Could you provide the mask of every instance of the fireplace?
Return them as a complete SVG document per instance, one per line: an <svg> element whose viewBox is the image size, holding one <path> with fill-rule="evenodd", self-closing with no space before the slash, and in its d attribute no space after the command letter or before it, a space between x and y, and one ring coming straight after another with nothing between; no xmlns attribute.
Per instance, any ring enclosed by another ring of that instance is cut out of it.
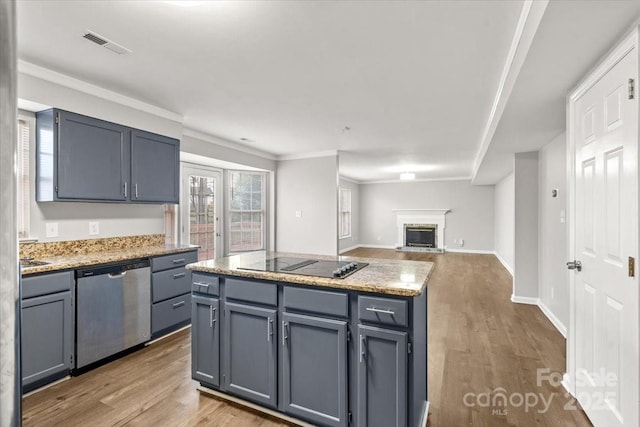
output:
<svg viewBox="0 0 640 427"><path fill-rule="evenodd" d="M404 247L438 248L437 235L437 224L404 224Z"/></svg>

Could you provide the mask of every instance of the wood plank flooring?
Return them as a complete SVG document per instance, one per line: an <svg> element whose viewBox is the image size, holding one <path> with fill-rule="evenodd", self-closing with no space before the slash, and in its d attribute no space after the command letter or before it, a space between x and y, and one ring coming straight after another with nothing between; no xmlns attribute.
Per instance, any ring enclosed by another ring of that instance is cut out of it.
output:
<svg viewBox="0 0 640 427"><path fill-rule="evenodd" d="M354 256L426 260L438 263L428 288L428 397L431 404L428 426L591 426L582 410L565 410L564 406L571 403L561 386L553 386L547 382L537 386L537 369L548 369L554 373L563 373L565 364L565 341L537 307L511 303L511 277L493 255L404 253L388 250L360 248L349 253ZM32 394L23 399L23 426L285 426L281 421L201 394L196 389L197 383L190 379L190 331L184 330L114 362ZM501 392L512 400L505 406L486 406L485 397L494 397ZM538 399L538 404L527 409L519 400L520 396L533 402L534 394ZM547 412L540 396L551 401Z"/></svg>

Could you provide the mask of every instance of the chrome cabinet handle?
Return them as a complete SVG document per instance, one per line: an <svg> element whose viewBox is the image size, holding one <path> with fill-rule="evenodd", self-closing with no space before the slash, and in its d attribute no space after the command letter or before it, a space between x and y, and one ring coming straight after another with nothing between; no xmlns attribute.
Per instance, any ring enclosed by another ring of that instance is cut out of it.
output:
<svg viewBox="0 0 640 427"><path fill-rule="evenodd" d="M124 196L126 199L128 191L127 190L127 182L124 182Z"/></svg>
<svg viewBox="0 0 640 427"><path fill-rule="evenodd" d="M179 273L172 275L173 279L176 279L181 278L186 276L186 273L182 272L184 273Z"/></svg>
<svg viewBox="0 0 640 427"><path fill-rule="evenodd" d="M273 319L269 319L268 322L267 335L267 339L269 343L271 340L271 336L273 336Z"/></svg>
<svg viewBox="0 0 640 427"><path fill-rule="evenodd" d="M179 301L181 302L174 303L172 306L174 309L177 308L181 307L185 305L185 301Z"/></svg>
<svg viewBox="0 0 640 427"><path fill-rule="evenodd" d="M393 315L391 316L395 315L395 312L393 310L387 309L383 309L372 307L367 307L366 310L372 312L386 314Z"/></svg>
<svg viewBox="0 0 640 427"><path fill-rule="evenodd" d="M175 264L184 263L185 261L185 259L183 258L181 259L176 259L172 260L172 263Z"/></svg>
<svg viewBox="0 0 640 427"><path fill-rule="evenodd" d="M360 363L363 363L365 356L365 339L366 339L364 335L360 335L360 354L359 359Z"/></svg>
<svg viewBox="0 0 640 427"><path fill-rule="evenodd" d="M282 322L283 326L283 335L282 342L283 346L286 346L286 343L289 337L288 336L288 332L289 324L284 321Z"/></svg>
<svg viewBox="0 0 640 427"><path fill-rule="evenodd" d="M138 196L138 184L136 184L138 183L134 184L134 191L135 197L137 200Z"/></svg>
<svg viewBox="0 0 640 427"><path fill-rule="evenodd" d="M216 312L216 308L213 307L215 306L210 306L210 327L213 328L215 323L217 322L217 316L215 316Z"/></svg>
<svg viewBox="0 0 640 427"><path fill-rule="evenodd" d="M208 289L210 285L211 284L199 282L193 282L194 285L202 287L206 287L207 289L208 291Z"/></svg>

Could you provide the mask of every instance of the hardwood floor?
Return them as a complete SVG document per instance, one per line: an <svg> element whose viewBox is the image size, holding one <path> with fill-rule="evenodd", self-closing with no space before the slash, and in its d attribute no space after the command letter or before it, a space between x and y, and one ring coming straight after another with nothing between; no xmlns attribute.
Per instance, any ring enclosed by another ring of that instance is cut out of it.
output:
<svg viewBox="0 0 640 427"><path fill-rule="evenodd" d="M429 426L591 426L582 410L565 410L565 405L572 403L561 386L553 386L547 381L537 386L537 369L549 369L551 373L563 373L565 365L565 341L537 307L511 303L511 277L493 255L402 253L391 250L361 249L348 252L353 256L429 260L437 264L428 287L428 396L430 403ZM23 425L28 426L197 426L284 426L282 422L204 395L195 390L197 383L190 379L190 331L184 330L114 362L32 394L23 399ZM491 406L489 400L501 393L512 400L505 406ZM521 402L521 397L532 403L528 409ZM542 398L550 402L547 410Z"/></svg>

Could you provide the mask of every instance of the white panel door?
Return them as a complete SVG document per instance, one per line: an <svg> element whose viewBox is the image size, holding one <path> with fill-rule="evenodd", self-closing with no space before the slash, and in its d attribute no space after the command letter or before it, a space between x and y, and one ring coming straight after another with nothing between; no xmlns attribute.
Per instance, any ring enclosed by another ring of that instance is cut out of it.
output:
<svg viewBox="0 0 640 427"><path fill-rule="evenodd" d="M634 48L582 96L576 100L572 126L575 137L575 255L582 265L582 271L575 271L575 331L574 335L576 396L595 426L638 426L639 373L638 298L638 279L630 276L628 269L630 257L637 258L638 242L638 108L636 99L629 99L628 92L629 79L637 76L636 52Z"/></svg>

